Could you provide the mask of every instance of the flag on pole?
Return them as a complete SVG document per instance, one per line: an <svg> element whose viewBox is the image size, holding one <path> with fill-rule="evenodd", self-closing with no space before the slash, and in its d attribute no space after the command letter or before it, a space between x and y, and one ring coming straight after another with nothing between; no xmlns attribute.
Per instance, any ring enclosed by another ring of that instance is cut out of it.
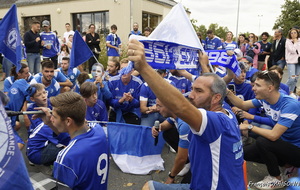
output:
<svg viewBox="0 0 300 190"><path fill-rule="evenodd" d="M75 31L74 37L73 38L72 49L70 57L70 64L68 72L72 72L73 68L74 68L80 65L86 61L91 57L93 56L93 54L89 47L88 47L86 43L83 39L78 31Z"/></svg>
<svg viewBox="0 0 300 190"><path fill-rule="evenodd" d="M107 124L109 145L110 143L111 154L115 162L122 171L122 172L127 173L144 175L148 174L153 170L164 170L163 161L161 154L165 141L160 133L157 146L154 146L154 139L151 132L151 127L136 125L120 123L111 122Z"/></svg>
<svg viewBox="0 0 300 190"><path fill-rule="evenodd" d="M12 6L0 22L0 53L1 53L16 66L17 72L21 68L22 50L21 38L19 30L17 15L17 8L15 4L12 5Z"/></svg>
<svg viewBox="0 0 300 190"><path fill-rule="evenodd" d="M198 50L204 51L199 39L192 25L182 4L179 3L172 8L172 9L168 14L150 35L148 38L146 37L135 35L131 35L129 39L136 39L144 44L145 52L146 59L147 63L155 69L197 69L199 65ZM133 67L133 63L130 63L126 69L126 67L120 71L120 74L127 74Z"/></svg>

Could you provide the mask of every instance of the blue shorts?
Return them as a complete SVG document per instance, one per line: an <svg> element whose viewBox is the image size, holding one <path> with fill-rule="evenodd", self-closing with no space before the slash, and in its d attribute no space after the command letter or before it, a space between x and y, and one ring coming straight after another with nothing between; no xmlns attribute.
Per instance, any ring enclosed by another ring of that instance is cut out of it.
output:
<svg viewBox="0 0 300 190"><path fill-rule="evenodd" d="M150 180L152 181L148 181L149 189L152 190L190 190L190 184L165 184L154 181Z"/></svg>

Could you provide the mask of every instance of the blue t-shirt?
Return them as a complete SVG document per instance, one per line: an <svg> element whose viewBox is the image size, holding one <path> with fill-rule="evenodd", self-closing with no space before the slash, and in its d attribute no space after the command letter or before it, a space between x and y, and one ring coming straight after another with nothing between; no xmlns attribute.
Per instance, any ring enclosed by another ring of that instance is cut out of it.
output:
<svg viewBox="0 0 300 190"><path fill-rule="evenodd" d="M250 79L254 73L255 74L257 71L258 73L258 69L254 68L255 67L250 67L250 68L246 73L246 78L245 76L246 80L250 80Z"/></svg>
<svg viewBox="0 0 300 190"><path fill-rule="evenodd" d="M178 147L179 147L183 148L188 149L190 143L188 139L188 135L190 132L190 128L188 124L182 120L178 118L174 119L175 118L168 118L167 120L170 124L175 126L177 129L179 136L179 140Z"/></svg>
<svg viewBox="0 0 300 190"><path fill-rule="evenodd" d="M86 116L86 120L91 121L108 121L108 114L104 102L98 99L95 105L92 107L87 106ZM104 123L100 125L104 125L106 123Z"/></svg>
<svg viewBox="0 0 300 190"><path fill-rule="evenodd" d="M289 95L290 93L289 87L285 84L284 83L280 83L280 89L285 92L286 95Z"/></svg>
<svg viewBox="0 0 300 190"><path fill-rule="evenodd" d="M63 74L66 78L70 80L73 84L72 88L74 87L76 83L76 79L77 79L80 73L80 72L77 68L73 68L72 72L69 73L68 71L68 74L65 74L62 70L62 68L59 68L59 71L61 72L57 72ZM60 81L56 78L56 79L58 82L62 82L64 81Z"/></svg>
<svg viewBox="0 0 300 190"><path fill-rule="evenodd" d="M186 98L191 90L192 83L187 79L184 77L179 77L172 75L170 75L168 79L172 81L175 85L176 89L177 88Z"/></svg>
<svg viewBox="0 0 300 190"><path fill-rule="evenodd" d="M229 45L231 45L231 47L235 49L239 47L238 46L236 42L234 41L233 41L230 43L229 43L225 41L225 42L222 43L222 48L225 49L227 49L225 48Z"/></svg>
<svg viewBox="0 0 300 190"><path fill-rule="evenodd" d="M236 92L236 96L237 96L244 101L249 100L254 98L255 96L254 91L253 93L251 84L244 82L241 84L237 84L233 82L228 83L231 84L235 85Z"/></svg>
<svg viewBox="0 0 300 190"><path fill-rule="evenodd" d="M140 104L139 99L140 93L140 89L142 85L142 81L138 78L134 76L131 76L131 78L130 82L126 85L123 84L121 80L121 75L120 75L110 78L109 83L108 82L109 89L112 94L112 97L110 101L110 105L112 106L114 110L119 109L124 113L129 112L134 113L138 116ZM123 98L123 93L127 93L130 92L134 99L130 102L129 101L125 101L121 104L119 103L119 99Z"/></svg>
<svg viewBox="0 0 300 190"><path fill-rule="evenodd" d="M108 43L113 46L118 47L119 47L120 44L121 46L121 41L118 35L116 34L110 33L106 38L106 43ZM118 51L117 50L113 48L107 47L107 56L120 56Z"/></svg>
<svg viewBox="0 0 300 190"><path fill-rule="evenodd" d="M231 111L227 110L228 115L221 112L215 112L207 111L203 109L199 109L202 115L202 124L199 132L197 132L191 128L191 132L189 135L190 144L189 149L189 157L191 164L191 168L192 178L190 186L191 189L213 189L224 190L222 189L230 190L245 189L242 166L244 161L243 158L243 148L238 124L234 115Z"/></svg>
<svg viewBox="0 0 300 190"><path fill-rule="evenodd" d="M48 98L52 97L53 96L57 96L60 92L60 86L58 82L53 78L52 77L51 84L49 86L45 87L45 89L48 93ZM30 84L42 83L42 76L40 75L35 75L34 79L31 80Z"/></svg>
<svg viewBox="0 0 300 190"><path fill-rule="evenodd" d="M4 88L3 92L9 92L9 90L12 85L16 80L15 80L14 76L8 76L4 81ZM30 75L26 81L29 83L33 78L33 77L30 73Z"/></svg>
<svg viewBox="0 0 300 190"><path fill-rule="evenodd" d="M49 32L41 32L40 35L41 40L45 42L42 53L43 56L48 58L56 56L59 52L60 51L60 47L58 39L55 33L51 31ZM51 49L47 49L46 46L47 45L51 45Z"/></svg>
<svg viewBox="0 0 300 190"><path fill-rule="evenodd" d="M95 190L107 190L107 183L109 167L108 148L108 144L106 136L101 126L97 125L87 132L83 134L77 136L72 139L67 147L60 151L54 164L53 172L54 178L55 178L64 183L74 190L80 190L84 189Z"/></svg>
<svg viewBox="0 0 300 190"><path fill-rule="evenodd" d="M252 102L255 107L258 107L263 106L264 109L267 117L271 119L274 126L278 123L279 124L284 126L288 128L282 135L281 138L283 140L293 144L296 146L300 147L300 116L299 118L300 112L300 103L295 99L291 97L286 95L280 94L279 100L274 104L272 105L267 102L264 100L253 99Z"/></svg>
<svg viewBox="0 0 300 190"><path fill-rule="evenodd" d="M210 38L206 37L205 44L205 50L217 50L218 48L222 48L222 44L220 39L216 37L212 38L214 39L208 39Z"/></svg>
<svg viewBox="0 0 300 190"><path fill-rule="evenodd" d="M98 95L98 99L101 100L106 103L111 99L112 95L109 89L108 85L108 81L103 81L103 83L104 87L102 88L101 88L99 83L97 83L98 91L97 90ZM84 82L95 82L95 79L93 78L92 79L88 79ZM78 93L80 93L80 90L79 85L75 87L77 88L75 89L78 89Z"/></svg>

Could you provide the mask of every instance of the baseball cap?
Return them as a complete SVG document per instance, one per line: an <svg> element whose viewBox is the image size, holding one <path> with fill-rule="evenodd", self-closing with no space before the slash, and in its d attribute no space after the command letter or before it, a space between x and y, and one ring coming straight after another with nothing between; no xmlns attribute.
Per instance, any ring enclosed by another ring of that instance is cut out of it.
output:
<svg viewBox="0 0 300 190"><path fill-rule="evenodd" d="M247 60L249 63L253 63L253 59L249 56L244 56L243 58Z"/></svg>
<svg viewBox="0 0 300 190"><path fill-rule="evenodd" d="M42 23L42 26L50 26L50 22L48 20L44 20Z"/></svg>

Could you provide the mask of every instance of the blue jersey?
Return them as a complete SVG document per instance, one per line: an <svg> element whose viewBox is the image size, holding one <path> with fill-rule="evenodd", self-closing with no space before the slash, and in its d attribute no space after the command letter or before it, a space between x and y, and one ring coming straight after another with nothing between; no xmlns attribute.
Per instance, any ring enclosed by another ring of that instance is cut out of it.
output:
<svg viewBox="0 0 300 190"><path fill-rule="evenodd" d="M64 183L74 190L80 190L84 189L95 190L107 190L107 183L109 167L108 150L108 143L104 132L101 126L97 125L92 128L86 133L77 136L72 139L67 147L60 151L54 164L53 172L54 178L55 178Z"/></svg>
<svg viewBox="0 0 300 190"><path fill-rule="evenodd" d="M225 48L229 45L231 45L231 48L235 49L239 47L238 46L236 42L234 41L233 41L230 43L229 43L225 41L225 42L222 43L222 48L225 49L227 49Z"/></svg>
<svg viewBox="0 0 300 190"><path fill-rule="evenodd" d="M265 101L266 100L261 100L253 99L252 102L255 107L258 107L263 106L264 109L267 117L269 117L272 121L274 126L277 123L284 126L288 128L282 135L281 138L283 140L293 144L296 146L300 147L300 116L299 118L300 112L300 103L295 99L291 97L286 95L280 94L280 98L279 99L276 103L272 105Z"/></svg>
<svg viewBox="0 0 300 190"><path fill-rule="evenodd" d="M108 114L104 102L98 99L96 103L93 107L87 106L86 116L86 120L91 121L108 121Z"/></svg>
<svg viewBox="0 0 300 190"><path fill-rule="evenodd" d="M241 84L237 84L233 82L228 83L231 84L235 85L236 92L236 96L237 96L241 99L245 101L248 100L253 99L255 96L254 91L253 93L251 84L244 82Z"/></svg>
<svg viewBox="0 0 300 190"><path fill-rule="evenodd" d="M33 119L32 118L33 114L28 114L28 118L29 118L31 125L30 123L29 132L28 130L29 136L35 128L42 122L43 122L41 118ZM28 105L27 110L28 111L36 111L36 109L34 108L39 107L41 106L38 106L34 103L32 103ZM52 107L50 102L48 99L47 103L47 107L52 110Z"/></svg>
<svg viewBox="0 0 300 190"><path fill-rule="evenodd" d="M290 94L290 92L289 88L286 84L282 83L280 83L280 88L283 92L284 91L285 94L288 95Z"/></svg>
<svg viewBox="0 0 300 190"><path fill-rule="evenodd" d="M27 88L28 90L29 85L25 79L19 79L13 83L8 93L8 98L9 96L10 100L6 106L6 109L14 111L19 111L21 110L26 99L28 95ZM15 121L16 123L17 116L12 116L11 118L12 122L13 123L11 123L14 128L15 125Z"/></svg>
<svg viewBox="0 0 300 190"><path fill-rule="evenodd" d="M55 33L53 32L41 32L40 35L41 40L45 42L42 53L43 57L50 58L55 56L59 53L60 49L60 47L58 39ZM49 45L51 46L51 49L47 49L46 46Z"/></svg>
<svg viewBox="0 0 300 190"><path fill-rule="evenodd" d="M13 83L16 81L14 76L11 76L7 77L4 81L4 88L3 92L9 92L9 90ZM33 77L30 73L30 75L26 81L29 83L33 78Z"/></svg>
<svg viewBox="0 0 300 190"><path fill-rule="evenodd" d="M36 164L41 164L41 153L44 147L45 148L50 142L58 147L62 147L63 145L67 146L69 144L70 138L69 134L65 133L62 133L58 135L58 136L54 134L52 129L47 125L46 125L42 122L40 122L34 129L30 135L29 136L27 146L27 153L28 159L32 162Z"/></svg>
<svg viewBox="0 0 300 190"><path fill-rule="evenodd" d="M178 118L174 119L172 118L168 118L167 120L170 124L175 126L177 129L179 136L179 140L178 147L179 147L183 148L188 149L190 143L188 139L188 135L190 132L190 128L188 124L182 120Z"/></svg>
<svg viewBox="0 0 300 190"><path fill-rule="evenodd" d="M117 34L110 33L106 38L106 43L108 43L113 46L118 47L119 47L120 44L121 46L121 41ZM107 47L107 56L120 56L118 50L117 50L113 48Z"/></svg>
<svg viewBox="0 0 300 190"><path fill-rule="evenodd" d="M102 88L101 88L99 83L97 83L98 91L97 90L98 95L98 99L101 100L106 103L111 99L112 95L110 91L108 86L108 82L107 81L103 81L103 83L104 87ZM92 79L88 79L84 82L95 82L95 79L93 78ZM80 93L80 89L78 85L78 90Z"/></svg>
<svg viewBox="0 0 300 190"><path fill-rule="evenodd" d="M132 35L142 35L141 31L137 30L139 31L136 32L132 30L129 35L129 36Z"/></svg>
<svg viewBox="0 0 300 190"><path fill-rule="evenodd" d="M192 178L190 188L193 189L211 189L224 190L222 189L230 190L245 189L243 177L243 148L238 124L234 115L231 111L226 110L228 115L221 112L215 112L207 111L203 109L198 109L202 114L202 124L199 132L197 132L191 128L191 132L189 135L190 142L189 149L189 157L191 164L191 168Z"/></svg>
<svg viewBox="0 0 300 190"><path fill-rule="evenodd" d="M220 39L216 37L212 38L214 39L208 39L210 38L206 37L205 44L205 50L217 50L218 48L222 48L222 44Z"/></svg>
<svg viewBox="0 0 300 190"><path fill-rule="evenodd" d="M48 93L48 98L52 97L53 96L57 96L60 92L60 86L58 82L53 78L52 77L51 84L49 86L45 87L45 89ZM42 76L40 75L35 75L34 79L31 80L30 84L42 83Z"/></svg>
<svg viewBox="0 0 300 190"><path fill-rule="evenodd" d="M139 112L140 102L139 103L140 90L142 83L142 81L138 78L134 76L131 76L131 78L130 82L126 85L123 84L121 80L121 75L119 75L114 77L110 78L109 83L109 89L112 94L112 97L110 101L110 105L112 106L114 110L118 109L122 111L123 113L127 112L131 112L136 114L137 116ZM127 93L130 92L134 99L130 102L129 101L125 101L121 104L119 103L119 99L123 98L123 93Z"/></svg>
<svg viewBox="0 0 300 190"><path fill-rule="evenodd" d="M59 68L59 71L61 72L57 72L63 74L66 78L70 80L73 84L72 88L74 87L76 83L76 79L77 79L80 73L80 72L77 68L73 68L72 72L69 73L68 71L68 74L65 74L62 70L62 68ZM55 79L59 82L63 82L61 81L60 81L57 79Z"/></svg>
<svg viewBox="0 0 300 190"><path fill-rule="evenodd" d="M192 84L189 80L184 77L179 77L172 75L170 75L168 79L172 81L175 85L175 86L183 95L187 97L191 89Z"/></svg>

